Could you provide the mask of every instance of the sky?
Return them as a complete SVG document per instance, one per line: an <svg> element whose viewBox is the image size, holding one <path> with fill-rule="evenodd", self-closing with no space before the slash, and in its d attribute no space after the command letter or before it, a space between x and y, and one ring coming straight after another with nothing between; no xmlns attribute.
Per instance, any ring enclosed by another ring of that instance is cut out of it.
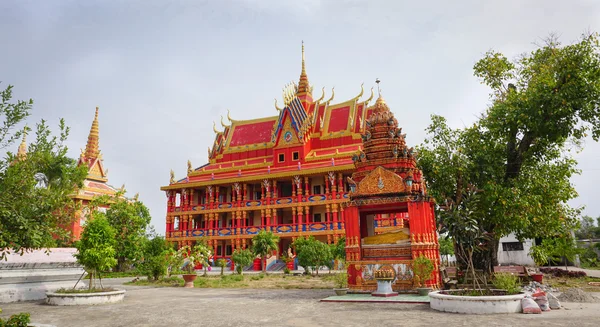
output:
<svg viewBox="0 0 600 327"><path fill-rule="evenodd" d="M180 1L128 0L47 1L0 0L0 87L14 85L14 99L34 99L33 115L27 120L30 126L43 118L57 129L59 119L64 118L70 127L69 155L76 159L86 143L95 108L99 106L100 145L110 184L117 187L125 184L129 196L136 194L150 209L155 230L164 235L167 198L159 187L169 184L169 173L172 168L178 179L185 177L188 159L196 167L207 162L207 149L214 141L213 123L230 110L233 119L249 119L277 115L273 98L281 99L282 88L289 82L298 80L301 69L301 41L305 43L306 69L317 98L326 87L326 99L335 86L335 104L349 99L360 93L361 82L365 85L365 99L379 77L381 90L412 145L421 144L432 114L445 115L452 127L469 126L490 103L489 91L473 74L473 65L491 48L513 58L533 49L553 32L565 43L575 42L584 31L600 31L600 0L514 0L464 1L304 0L297 1L267 0ZM582 174L572 179L580 195L570 205L585 206L584 214L600 217L600 202L596 198L597 183L600 179L600 145L589 138L584 150L576 155Z"/></svg>

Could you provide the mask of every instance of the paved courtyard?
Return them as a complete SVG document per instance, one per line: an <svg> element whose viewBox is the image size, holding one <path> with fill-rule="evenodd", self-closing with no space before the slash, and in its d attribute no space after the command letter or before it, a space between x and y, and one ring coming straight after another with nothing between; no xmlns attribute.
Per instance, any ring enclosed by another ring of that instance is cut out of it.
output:
<svg viewBox="0 0 600 327"><path fill-rule="evenodd" d="M36 302L2 304L3 315L25 311L31 313L33 322L56 325L61 327L76 326L400 326L522 326L527 325L546 326L563 326L575 324L579 326L597 326L600 319L600 303L589 304L565 303L566 309L557 310L539 315L526 315L522 314L477 316L442 313L430 310L428 305L422 304L375 303L326 303L318 301L333 294L331 290L262 290L240 289L196 289L120 286L128 290L124 302L117 304L91 306L55 307ZM116 286L122 283L124 279L114 279L109 283Z"/></svg>

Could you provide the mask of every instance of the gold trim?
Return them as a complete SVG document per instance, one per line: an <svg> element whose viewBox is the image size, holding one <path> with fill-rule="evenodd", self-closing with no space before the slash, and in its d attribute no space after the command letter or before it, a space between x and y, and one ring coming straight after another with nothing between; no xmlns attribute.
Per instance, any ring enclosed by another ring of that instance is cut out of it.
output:
<svg viewBox="0 0 600 327"><path fill-rule="evenodd" d="M215 184L225 184L237 182L260 181L266 178L272 179L286 177L290 177L298 175L298 170L271 174L265 174L257 176L239 177L230 178L218 180L217 179L213 180L196 182L175 184L167 186L162 186L159 190L173 190L185 188L191 188ZM354 169L354 164L347 164L343 165L330 166L322 168L315 168L301 171L302 175L306 175L324 173L331 171L352 170Z"/></svg>

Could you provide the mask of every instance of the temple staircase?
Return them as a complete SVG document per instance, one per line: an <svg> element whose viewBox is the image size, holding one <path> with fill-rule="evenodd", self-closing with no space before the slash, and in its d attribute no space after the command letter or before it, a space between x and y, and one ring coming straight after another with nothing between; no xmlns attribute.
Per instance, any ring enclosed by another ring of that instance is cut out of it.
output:
<svg viewBox="0 0 600 327"><path fill-rule="evenodd" d="M281 260L276 260L267 266L267 271L279 271L283 270L286 266L285 262L284 262Z"/></svg>

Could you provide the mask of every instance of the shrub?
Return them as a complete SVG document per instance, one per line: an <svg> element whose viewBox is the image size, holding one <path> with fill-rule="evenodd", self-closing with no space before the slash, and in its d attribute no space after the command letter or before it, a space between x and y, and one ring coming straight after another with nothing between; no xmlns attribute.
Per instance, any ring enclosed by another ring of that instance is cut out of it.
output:
<svg viewBox="0 0 600 327"><path fill-rule="evenodd" d="M167 258L168 246L164 238L157 236L150 240L145 240L143 248L143 259L138 268L141 273L148 277L148 280L157 280L165 275L167 271L168 262Z"/></svg>
<svg viewBox="0 0 600 327"><path fill-rule="evenodd" d="M585 277L588 275L583 271L568 271L563 269L557 268L540 268L540 272L551 275L555 277L561 277L578 278Z"/></svg>
<svg viewBox="0 0 600 327"><path fill-rule="evenodd" d="M108 270L115 266L118 262L115 258L116 253L113 246L115 243L115 231L110 225L108 221L101 212L95 212L92 219L88 222L81 235L81 239L76 244L78 253L74 255L79 263L84 266L84 268L90 276L89 289L94 289L94 279L96 276L100 277L100 272Z"/></svg>
<svg viewBox="0 0 600 327"><path fill-rule="evenodd" d="M342 272L334 275L334 283L335 287L340 289L342 288L346 288L348 283L348 276L346 272Z"/></svg>
<svg viewBox="0 0 600 327"><path fill-rule="evenodd" d="M243 274L243 268L251 264L255 258L254 254L250 251L246 249L247 250L243 250L237 249L239 250L234 251L232 255L232 259L234 263L236 266L236 270L239 274Z"/></svg>
<svg viewBox="0 0 600 327"><path fill-rule="evenodd" d="M518 294L520 291L518 277L509 273L495 273L492 282L495 288L507 291L507 295Z"/></svg>
<svg viewBox="0 0 600 327"><path fill-rule="evenodd" d="M28 313L21 313L13 315L12 315L6 320L0 318L0 327L26 327L29 325L30 321L30 314ZM0 310L0 314L2 312L1 308Z"/></svg>
<svg viewBox="0 0 600 327"><path fill-rule="evenodd" d="M413 273L417 280L415 281L419 287L431 278L432 273L434 269L434 266L431 260L422 255L413 260L412 267Z"/></svg>
<svg viewBox="0 0 600 327"><path fill-rule="evenodd" d="M285 275L289 275L291 272L291 270L286 266L283 271Z"/></svg>

